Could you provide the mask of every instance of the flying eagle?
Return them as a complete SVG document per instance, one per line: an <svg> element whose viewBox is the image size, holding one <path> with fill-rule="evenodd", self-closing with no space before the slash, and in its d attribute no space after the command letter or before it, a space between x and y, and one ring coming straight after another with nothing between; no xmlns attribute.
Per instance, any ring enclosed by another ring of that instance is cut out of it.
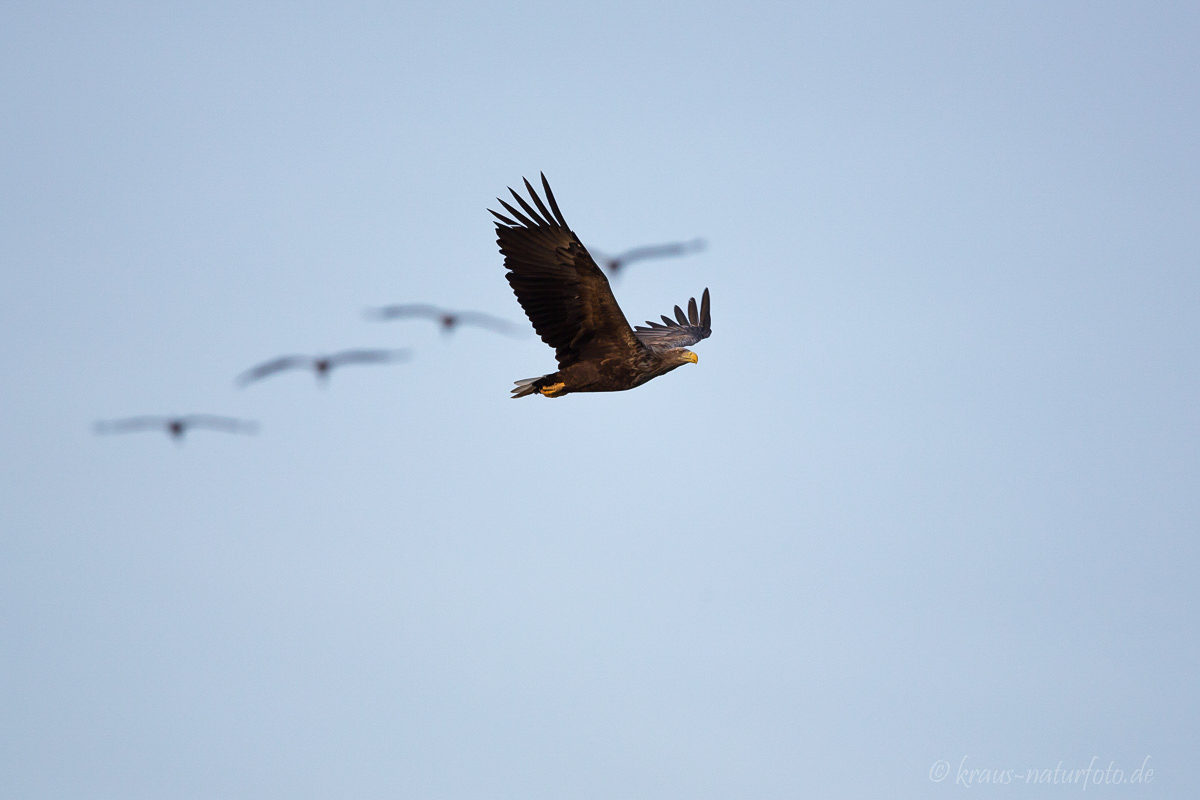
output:
<svg viewBox="0 0 1200 800"><path fill-rule="evenodd" d="M327 380L330 372L335 368L349 364L378 364L405 361L410 357L410 351L406 349L391 350L377 349L353 349L326 356L289 355L270 360L249 369L238 376L235 380L238 385L243 387L250 383L288 369L311 369L320 382Z"/></svg>
<svg viewBox="0 0 1200 800"><path fill-rule="evenodd" d="M402 318L422 317L436 321L445 333L451 333L459 325L472 325L508 335L521 335L520 329L512 323L482 312L470 311L452 311L430 304L420 303L390 305L366 311L368 318L385 321Z"/></svg>
<svg viewBox="0 0 1200 800"><path fill-rule="evenodd" d="M589 249L595 259L610 273L614 276L618 274L621 268L636 261L660 258L680 256L701 251L705 248L706 243L701 237L691 241L656 245L650 245L633 248L614 256L605 254L593 247Z"/></svg>
<svg viewBox="0 0 1200 800"><path fill-rule="evenodd" d="M94 423L94 431L98 434L120 434L156 430L165 432L176 440L181 440L189 429L202 428L228 433L243 434L255 434L258 429L257 423L231 418L206 414L193 414L178 417L166 416L140 416Z"/></svg>
<svg viewBox="0 0 1200 800"><path fill-rule="evenodd" d="M662 316L663 323L646 322L649 327L632 328L614 298L607 278L566 222L543 173L542 182L549 209L526 178L524 183L534 207L510 188L520 211L502 199L498 200L510 216L491 211L497 219L498 244L505 261L506 276L518 300L541 339L555 349L559 372L516 382L513 398L537 393L555 398L573 392L619 391L631 389L684 364L698 362L696 354L685 348L711 335L709 290L705 288L699 310L695 298L690 299L687 315L676 305L674 319Z"/></svg>

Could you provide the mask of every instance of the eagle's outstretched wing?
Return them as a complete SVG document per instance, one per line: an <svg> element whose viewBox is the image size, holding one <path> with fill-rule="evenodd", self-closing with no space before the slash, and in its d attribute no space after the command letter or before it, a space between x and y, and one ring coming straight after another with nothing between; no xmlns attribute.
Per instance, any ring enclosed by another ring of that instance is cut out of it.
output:
<svg viewBox="0 0 1200 800"><path fill-rule="evenodd" d="M510 217L494 211L498 245L505 259L506 276L527 316L541 339L555 349L560 369L583 359L626 358L644 349L613 296L608 280L575 234L569 229L543 173L541 177L549 209L527 179L523 182L535 207L510 188L519 210L503 200L499 201Z"/></svg>
<svg viewBox="0 0 1200 800"><path fill-rule="evenodd" d="M656 349L679 347L685 347L696 343L711 335L710 295L707 287L703 293L699 310L695 298L690 298L687 316L679 306L675 306L675 321L664 315L662 324L647 320L648 327L637 326L635 330L636 335L646 346Z"/></svg>

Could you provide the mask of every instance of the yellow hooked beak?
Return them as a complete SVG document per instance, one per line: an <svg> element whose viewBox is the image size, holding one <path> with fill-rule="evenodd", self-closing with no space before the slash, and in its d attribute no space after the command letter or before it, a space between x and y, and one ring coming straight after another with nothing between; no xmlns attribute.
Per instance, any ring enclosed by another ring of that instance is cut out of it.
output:
<svg viewBox="0 0 1200 800"><path fill-rule="evenodd" d="M698 355L694 352L689 352L686 357L689 362L693 363L698 363Z"/></svg>

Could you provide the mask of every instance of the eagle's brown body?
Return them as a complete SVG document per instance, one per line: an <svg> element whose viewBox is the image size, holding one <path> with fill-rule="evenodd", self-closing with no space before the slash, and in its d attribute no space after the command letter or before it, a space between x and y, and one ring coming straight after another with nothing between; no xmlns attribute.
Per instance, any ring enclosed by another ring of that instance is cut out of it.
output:
<svg viewBox="0 0 1200 800"><path fill-rule="evenodd" d="M685 363L690 363L689 359L679 360L673 357L678 348L666 353L651 352L638 359L606 359L599 362L584 360L574 362L554 373L535 379L528 383L522 381L517 384L528 387L530 391L516 394L520 396L538 391L556 397L573 392L593 392L616 391L634 388ZM562 383L562 388L554 391L542 392L546 388Z"/></svg>
<svg viewBox="0 0 1200 800"><path fill-rule="evenodd" d="M515 192L511 192L522 210L500 201L511 217L496 213L498 242L508 271L506 276L530 322L543 341L555 348L559 371L518 382L512 396L520 397L536 393L554 397L576 392L619 391L634 388L685 363L696 363L697 357L685 347L711 335L708 289L704 292L701 309L692 298L687 316L677 305L675 321L664 316L664 324L648 323L649 327L631 328L614 297L607 278L564 220L546 179L542 177L548 208L527 180L525 186L536 209Z"/></svg>

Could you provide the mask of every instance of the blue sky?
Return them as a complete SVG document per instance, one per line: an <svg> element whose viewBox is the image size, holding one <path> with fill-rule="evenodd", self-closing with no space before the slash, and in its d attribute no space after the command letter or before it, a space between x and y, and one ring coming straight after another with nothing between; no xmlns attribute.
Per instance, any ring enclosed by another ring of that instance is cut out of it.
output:
<svg viewBox="0 0 1200 800"><path fill-rule="evenodd" d="M6 4L0 14L1 333L10 345L0 387L0 794L15 797L918 797L965 792L959 770L1151 766L1152 782L1094 790L1159 797L1190 796L1197 763L1198 388L1200 269L1200 15L1193 4L482 4ZM553 353L536 339L363 319L366 306L423 301L524 320L504 277L490 214L497 196L544 171L573 230L600 250L704 236L704 253L630 267L613 285L630 321L652 319L711 287L714 331L690 365L629 393L509 400L511 381L552 371ZM270 356L358 347L412 347L411 364L339 372L325 389L295 373L236 390L233 377ZM93 436L93 421L136 414L210 412L258 420L259 436ZM989 791L1050 797L1078 788L1013 785Z"/></svg>

